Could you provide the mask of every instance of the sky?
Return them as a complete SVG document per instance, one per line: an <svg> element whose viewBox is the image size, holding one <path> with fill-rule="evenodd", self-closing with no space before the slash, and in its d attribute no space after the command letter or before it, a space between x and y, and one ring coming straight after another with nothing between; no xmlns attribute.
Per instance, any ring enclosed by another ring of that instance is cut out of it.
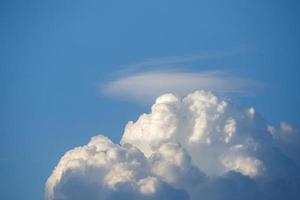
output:
<svg viewBox="0 0 300 200"><path fill-rule="evenodd" d="M3 181L0 188L0 199L26 199L35 200L44 198L45 182L65 152L77 146L86 144L93 135L102 134L108 137L115 143L119 143L128 120L136 121L141 114L149 111L157 93L156 87L150 95L147 91L137 95L129 86L124 89L104 91L113 83L135 78L139 75L147 76L180 75L183 81L178 85L192 86L185 80L205 75L210 81L223 80L229 84L209 84L203 89L222 90L226 85L226 92L219 94L231 99L239 105L247 107L253 106L264 117L264 121L276 127L283 121L292 124L296 129L300 130L300 94L299 90L300 82L300 2L291 0L260 0L248 1L244 0L216 1L140 1L79 1L75 0L51 1L9 1L1 0L0 5L0 86L1 90L0 107L0 176ZM205 83L200 81L191 85L199 88ZM177 90L178 86L170 85ZM240 89L246 92L240 94Z"/></svg>

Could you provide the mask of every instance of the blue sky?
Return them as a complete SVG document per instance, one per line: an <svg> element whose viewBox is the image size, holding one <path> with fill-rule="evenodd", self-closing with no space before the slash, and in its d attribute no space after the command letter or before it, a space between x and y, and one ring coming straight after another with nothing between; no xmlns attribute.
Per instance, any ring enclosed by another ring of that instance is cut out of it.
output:
<svg viewBox="0 0 300 200"><path fill-rule="evenodd" d="M70 148L87 143L90 137L99 133L109 136L113 141L118 142L127 121L136 119L141 113L150 110L149 105L125 99L120 97L116 98L104 95L99 89L100 85L134 71L151 71L151 66L142 65L137 68L134 64L144 62L152 58L161 59L171 56L180 57L187 55L208 55L207 57L167 66L159 64L154 65L155 70L175 69L190 72L213 71L217 70L248 79L261 81L267 85L246 98L242 96L231 97L240 104L255 107L265 118L268 123L276 125L282 120L289 122L299 129L300 109L300 77L300 5L299 1L285 0L272 0L188 1L73 1L7 1L0 1L0 67L1 93L0 106L1 110L0 133L0 176L3 180L0 189L0 199L42 199L44 194L44 183L61 156Z"/></svg>

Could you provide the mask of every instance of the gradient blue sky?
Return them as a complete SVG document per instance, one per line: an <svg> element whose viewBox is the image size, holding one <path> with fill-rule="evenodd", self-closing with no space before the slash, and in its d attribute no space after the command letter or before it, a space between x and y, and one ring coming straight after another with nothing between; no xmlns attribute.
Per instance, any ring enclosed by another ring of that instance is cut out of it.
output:
<svg viewBox="0 0 300 200"><path fill-rule="evenodd" d="M300 77L300 2L296 0L241 0L219 1L214 0L200 1L145 1L141 0L131 1L77 1L73 0L45 1L9 1L1 0L0 5L0 78L1 82L0 115L0 175L2 182L0 186L0 199L10 200L15 199L39 200L43 198L45 181L64 152L73 147L87 143L90 137L99 133L106 135L118 142L127 121L136 119L140 113L149 111L149 105L141 104L103 95L99 90L99 84L113 79L128 70L132 69L130 64L141 62L151 58L162 58L168 56L180 56L188 54L209 54L208 58L184 64L184 71L220 70L250 79L263 81L268 86L249 97L232 97L240 104L255 107L265 118L268 123L276 125L282 120L292 123L296 128L300 129ZM159 70L161 66L155 66Z"/></svg>

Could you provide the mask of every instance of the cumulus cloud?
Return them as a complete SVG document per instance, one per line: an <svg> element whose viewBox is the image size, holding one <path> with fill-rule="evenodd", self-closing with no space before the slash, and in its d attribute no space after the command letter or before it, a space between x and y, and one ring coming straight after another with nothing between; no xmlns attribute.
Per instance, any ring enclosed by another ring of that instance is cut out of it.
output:
<svg viewBox="0 0 300 200"><path fill-rule="evenodd" d="M136 122L129 121L126 126L120 144L115 144L107 138L101 135L93 137L87 145L75 148L66 153L61 159L46 183L46 200L62 199L66 200L87 199L103 200L118 199L154 199L163 200L167 199L214 200L241 199L245 200L256 199L300 199L298 188L300 183L299 150L300 141L299 134L290 124L283 122L278 129L266 124L263 118L252 108L243 108L225 99L216 96L212 93L201 90L189 94L183 98L170 94L165 94L157 98L151 109L150 113L142 114Z"/></svg>
<svg viewBox="0 0 300 200"><path fill-rule="evenodd" d="M179 189L175 189L170 185L162 181L152 174L150 163L138 149L130 145L121 146L113 143L106 137L100 135L92 138L87 145L71 150L64 155L48 180L46 184L46 200L52 200L56 199L77 200L87 199L95 200L132 199L187 199L187 193Z"/></svg>
<svg viewBox="0 0 300 200"><path fill-rule="evenodd" d="M108 82L102 86L102 91L106 94L140 101L151 101L160 94L168 93L172 92L178 95L183 96L198 89L209 90L218 93L236 93L244 95L249 94L254 89L260 88L263 84L257 81L241 78L222 72L217 71L192 73L190 72L166 71L156 72L143 72L121 77L121 78Z"/></svg>

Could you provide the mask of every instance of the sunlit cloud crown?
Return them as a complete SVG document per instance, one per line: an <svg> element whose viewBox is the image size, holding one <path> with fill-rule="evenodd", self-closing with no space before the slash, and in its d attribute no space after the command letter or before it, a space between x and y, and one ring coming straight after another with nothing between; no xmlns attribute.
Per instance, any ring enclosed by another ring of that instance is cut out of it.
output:
<svg viewBox="0 0 300 200"><path fill-rule="evenodd" d="M63 199L69 200L84 199L100 200L125 199L173 199L209 200L246 199L299 199L297 187L300 183L299 169L299 134L291 125L284 123L277 129L266 124L262 117L252 108L242 108L225 99L216 96L212 93L201 90L189 94L183 98L178 97L172 94L165 94L157 98L149 114L142 114L136 122L131 121L127 124L120 144L115 144L107 138L101 135L93 137L87 145L75 148L66 153L61 159L46 183L46 200Z"/></svg>

